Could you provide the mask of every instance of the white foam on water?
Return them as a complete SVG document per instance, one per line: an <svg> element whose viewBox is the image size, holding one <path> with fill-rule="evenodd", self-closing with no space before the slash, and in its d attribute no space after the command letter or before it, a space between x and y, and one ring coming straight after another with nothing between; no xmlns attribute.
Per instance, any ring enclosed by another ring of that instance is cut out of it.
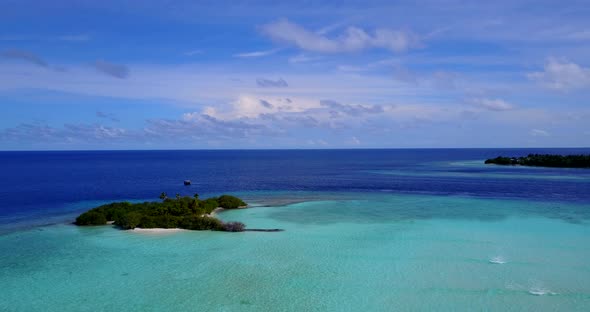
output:
<svg viewBox="0 0 590 312"><path fill-rule="evenodd" d="M489 258L489 262L493 264L505 264L507 262L505 258L501 256L496 256L490 259Z"/></svg>
<svg viewBox="0 0 590 312"><path fill-rule="evenodd" d="M544 296L549 295L551 296L559 294L555 292L554 292L543 286L535 285L537 286L526 286L516 283L510 283L506 285L507 289L509 289L515 291L522 292L524 291L530 295L539 296ZM534 283L537 284L539 283Z"/></svg>
<svg viewBox="0 0 590 312"><path fill-rule="evenodd" d="M555 295L558 293L553 292L548 289L540 287L533 287L528 290L528 292L529 294L537 296L551 295Z"/></svg>

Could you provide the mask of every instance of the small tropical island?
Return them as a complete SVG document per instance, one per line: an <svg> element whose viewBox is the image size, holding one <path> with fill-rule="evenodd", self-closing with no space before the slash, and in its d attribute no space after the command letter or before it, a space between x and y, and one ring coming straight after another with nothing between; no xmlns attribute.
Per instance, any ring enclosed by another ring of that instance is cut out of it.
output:
<svg viewBox="0 0 590 312"><path fill-rule="evenodd" d="M530 154L525 157L505 157L501 156L494 158L485 160L485 164L508 165L533 166L546 167L573 168L590 168L590 155L566 155L534 154Z"/></svg>
<svg viewBox="0 0 590 312"><path fill-rule="evenodd" d="M94 208L78 216L74 223L80 226L100 225L113 224L121 229L128 230L137 228L146 229L160 228L165 229L207 230L233 232L241 232L246 230L244 224L240 222L223 222L215 217L215 212L224 209L231 209L246 208L247 204L239 198L231 195L224 195L200 200L198 193L192 197L176 194L175 198L169 198L165 192L160 195L161 202L145 202L141 203L115 202ZM280 231L277 229L267 230L253 229L252 231Z"/></svg>

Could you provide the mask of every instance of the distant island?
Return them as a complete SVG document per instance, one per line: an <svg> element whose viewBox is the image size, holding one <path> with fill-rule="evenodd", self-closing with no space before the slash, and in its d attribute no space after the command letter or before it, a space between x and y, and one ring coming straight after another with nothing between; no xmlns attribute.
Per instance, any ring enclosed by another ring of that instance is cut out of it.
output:
<svg viewBox="0 0 590 312"><path fill-rule="evenodd" d="M125 230L139 228L145 229L156 228L172 229L176 228L192 230L209 230L235 232L245 231L245 225L240 222L229 222L225 223L215 217L214 212L218 209L231 209L244 208L248 205L239 198L229 195L224 195L201 200L197 193L192 197L186 196L182 197L178 194L173 198L169 198L165 192L160 195L161 202L147 202L141 203L117 202L96 207L82 214L76 218L75 224L80 226L113 224ZM277 230L257 230L261 231L279 231Z"/></svg>
<svg viewBox="0 0 590 312"><path fill-rule="evenodd" d="M530 154L525 157L505 157L501 156L494 158L485 160L485 164L510 165L532 166L547 167L574 168L590 168L590 155L567 155L563 156L561 155L539 154Z"/></svg>

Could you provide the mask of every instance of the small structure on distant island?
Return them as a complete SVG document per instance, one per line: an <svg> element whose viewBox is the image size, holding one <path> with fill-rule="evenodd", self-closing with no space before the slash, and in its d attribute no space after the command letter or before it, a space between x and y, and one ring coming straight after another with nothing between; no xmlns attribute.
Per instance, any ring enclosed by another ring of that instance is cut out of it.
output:
<svg viewBox="0 0 590 312"><path fill-rule="evenodd" d="M187 186L191 185L191 180L184 180L184 185Z"/></svg>

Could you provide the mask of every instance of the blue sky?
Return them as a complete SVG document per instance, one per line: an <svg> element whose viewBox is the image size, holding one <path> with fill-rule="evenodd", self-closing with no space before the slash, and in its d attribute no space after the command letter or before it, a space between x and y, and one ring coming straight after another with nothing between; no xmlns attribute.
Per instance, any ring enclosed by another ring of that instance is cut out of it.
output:
<svg viewBox="0 0 590 312"><path fill-rule="evenodd" d="M586 1L383 1L68 1L0 1L0 150L283 148L534 147L589 147L590 143L590 7Z"/></svg>

